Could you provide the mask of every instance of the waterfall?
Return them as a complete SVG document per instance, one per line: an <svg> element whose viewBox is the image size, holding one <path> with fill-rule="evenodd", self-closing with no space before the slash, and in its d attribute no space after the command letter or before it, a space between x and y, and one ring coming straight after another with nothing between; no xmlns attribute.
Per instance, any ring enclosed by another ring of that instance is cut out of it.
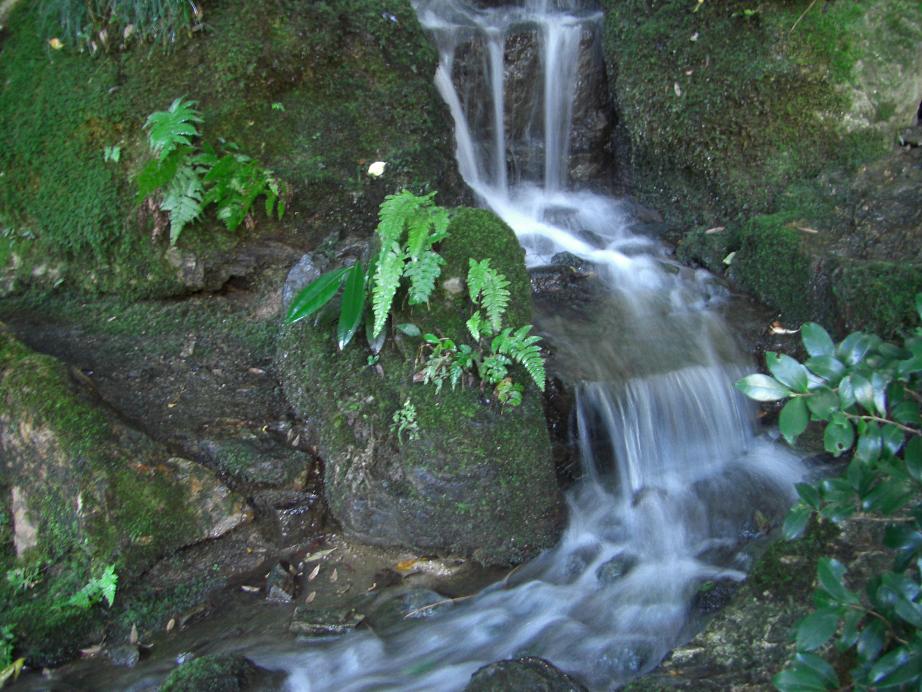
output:
<svg viewBox="0 0 922 692"><path fill-rule="evenodd" d="M476 196L514 228L532 265L544 264L561 251L573 253L592 265L609 293L593 310L592 320L573 323L558 315L545 315L540 322L567 378L577 383L576 419L584 476L568 494L569 524L559 545L522 568L510 578L402 633L383 639L367 631L308 646L304 650L261 662L290 672L288 687L294 690L460 690L478 667L497 659L525 655L543 656L595 689L608 689L652 668L689 633L690 602L704 581L741 580L749 565L744 546L756 512L777 517L789 503L802 466L792 454L753 433L752 410L731 385L749 367L711 305L716 292L708 275L679 268L655 241L631 233L631 220L618 200L573 187L568 175L574 92L585 35L597 35L601 14L571 1L531 0L518 7L482 7L460 0L416 0L417 14L440 48L440 59L435 81L454 119L459 169ZM529 118L541 118L520 131L541 135L532 145L544 164L510 177L508 121L504 45L515 32L528 32L539 46L542 78L531 85ZM482 89L460 89L455 74L462 51L478 47Z"/></svg>

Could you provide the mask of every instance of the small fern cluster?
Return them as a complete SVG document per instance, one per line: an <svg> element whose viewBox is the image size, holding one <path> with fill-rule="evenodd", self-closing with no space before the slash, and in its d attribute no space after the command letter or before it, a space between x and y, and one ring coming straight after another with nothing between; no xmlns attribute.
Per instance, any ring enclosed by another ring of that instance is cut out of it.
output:
<svg viewBox="0 0 922 692"><path fill-rule="evenodd" d="M280 219L285 213L285 185L274 174L243 154L231 142L225 145L225 153L221 156L209 145L197 146L196 141L200 136L198 127L203 121L195 102L177 98L166 111L152 113L146 121L150 150L156 157L141 170L136 179L139 203L158 191L161 196L158 207L170 217L170 243L175 245L185 227L199 219L208 206L216 205L218 217L229 230L234 230L246 219L257 198L264 196L266 214L271 217L275 211Z"/></svg>
<svg viewBox="0 0 922 692"><path fill-rule="evenodd" d="M456 344L453 340L428 334L423 337L430 351L420 377L425 383L433 382L438 390L448 381L453 389L462 381L463 373L476 367L481 383L494 386L494 393L500 404L515 406L521 403L524 387L510 377L510 368L515 362L521 366L540 390L545 390L546 372L538 343L541 337L529 334L533 325L526 325L517 329L502 326L502 321L510 300L509 283L505 276L491 267L489 258L479 261L470 258L467 280L469 296L477 308L466 324L470 334L478 345L477 350L465 344Z"/></svg>

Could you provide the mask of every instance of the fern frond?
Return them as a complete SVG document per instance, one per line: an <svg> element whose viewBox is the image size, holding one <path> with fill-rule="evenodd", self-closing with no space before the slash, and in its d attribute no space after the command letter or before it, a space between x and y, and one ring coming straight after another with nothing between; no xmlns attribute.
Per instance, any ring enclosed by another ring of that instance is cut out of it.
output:
<svg viewBox="0 0 922 692"><path fill-rule="evenodd" d="M434 251L428 250L416 260L411 260L404 266L404 275L410 279L409 298L409 305L415 305L428 302L434 288L436 279L441 275L441 267L444 263L444 259Z"/></svg>
<svg viewBox="0 0 922 692"><path fill-rule="evenodd" d="M382 248L382 252L379 256L374 276L374 281L372 289L372 306L374 317L372 336L377 337L381 332L387 319L403 273L404 263L404 256L399 244L395 242L390 245L389 249Z"/></svg>
<svg viewBox="0 0 922 692"><path fill-rule="evenodd" d="M506 354L515 362L523 367L541 391L545 389L546 379L545 363L537 343L541 338L535 335L527 336L533 325L525 325L514 332L509 328L504 329L493 340L491 347L495 353Z"/></svg>
<svg viewBox="0 0 922 692"><path fill-rule="evenodd" d="M481 330L484 325L482 316L479 310L478 310L473 313L473 315L467 320L466 325L472 337L478 342L479 342L481 335Z"/></svg>
<svg viewBox="0 0 922 692"><path fill-rule="evenodd" d="M491 384L495 385L507 377L508 373L508 367L512 362L508 356L498 353L494 353L484 358L479 367L481 379Z"/></svg>
<svg viewBox="0 0 922 692"><path fill-rule="evenodd" d="M449 214L447 210L438 206L432 206L429 210L429 224L431 228L427 241L429 249L435 244L446 238L449 234L448 229L450 222Z"/></svg>
<svg viewBox="0 0 922 692"><path fill-rule="evenodd" d="M469 259L468 286L469 292L472 302L482 304L494 331L499 331L502 326L502 319L509 304L510 294L508 287L510 283L503 275L491 267L489 257L479 262Z"/></svg>
<svg viewBox="0 0 922 692"><path fill-rule="evenodd" d="M393 243L401 241L407 219L415 214L424 198L420 198L407 190L403 190L399 193L387 196L379 208L379 221L376 231L379 236L382 248L389 248Z"/></svg>
<svg viewBox="0 0 922 692"><path fill-rule="evenodd" d="M144 127L149 130L149 141L151 149L156 153L162 162L172 151L181 146L191 146L192 138L200 136L195 124L203 122L201 115L195 108L196 101L186 101L181 97L173 101L168 111L160 111L152 113L146 120Z"/></svg>
<svg viewBox="0 0 922 692"><path fill-rule="evenodd" d="M188 162L178 168L173 178L165 191L163 200L160 205L161 209L169 213L171 225L170 232L170 239L171 245L175 245L184 227L198 218L203 208L202 202L204 194L204 189L199 170Z"/></svg>

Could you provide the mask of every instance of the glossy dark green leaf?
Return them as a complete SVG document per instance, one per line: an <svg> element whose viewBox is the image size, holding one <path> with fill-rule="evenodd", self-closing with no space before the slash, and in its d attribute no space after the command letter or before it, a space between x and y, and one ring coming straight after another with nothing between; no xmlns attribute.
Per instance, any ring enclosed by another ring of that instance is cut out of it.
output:
<svg viewBox="0 0 922 692"><path fill-rule="evenodd" d="M842 410L846 410L853 406L857 400L854 392L854 388L851 380L851 376L846 376L840 381L838 389L840 401L840 407Z"/></svg>
<svg viewBox="0 0 922 692"><path fill-rule="evenodd" d="M796 646L799 651L813 651L826 644L836 631L840 618L841 608L827 607L818 609L801 620L797 627L796 634Z"/></svg>
<svg viewBox="0 0 922 692"><path fill-rule="evenodd" d="M766 355L766 363L769 370L776 380L793 391L802 393L808 390L808 377L806 367L786 354L779 354L769 351Z"/></svg>
<svg viewBox="0 0 922 692"><path fill-rule="evenodd" d="M798 504L791 508L785 518L783 526L783 537L788 540L793 540L802 536L813 512L812 508L804 504Z"/></svg>
<svg viewBox="0 0 922 692"><path fill-rule="evenodd" d="M832 386L836 386L844 375L846 371L846 367L843 363L833 356L818 356L808 359L805 363L806 367L811 371L824 379Z"/></svg>
<svg viewBox="0 0 922 692"><path fill-rule="evenodd" d="M844 609L842 615L842 631L836 643L839 651L844 651L852 647L856 644L859 634L859 627L865 615L862 610L854 609Z"/></svg>
<svg viewBox="0 0 922 692"><path fill-rule="evenodd" d="M366 340L371 351L375 355L379 353L383 347L387 337L387 330L382 328L378 335L374 335L373 331L374 325L372 318L365 320L365 332Z"/></svg>
<svg viewBox="0 0 922 692"><path fill-rule="evenodd" d="M894 425L886 424L881 429L883 447L885 451L892 455L897 454L902 447L905 437L905 433Z"/></svg>
<svg viewBox="0 0 922 692"><path fill-rule="evenodd" d="M396 325L396 329L400 332L409 337L418 338L422 336L421 331L418 326L412 323L402 323Z"/></svg>
<svg viewBox="0 0 922 692"><path fill-rule="evenodd" d="M846 476L851 487L859 497L863 497L870 491L876 476L867 464L855 457L850 462L846 472Z"/></svg>
<svg viewBox="0 0 922 692"><path fill-rule="evenodd" d="M796 483L795 489L802 501L809 506L815 509L818 509L820 505L820 496L819 491L815 485L808 483Z"/></svg>
<svg viewBox="0 0 922 692"><path fill-rule="evenodd" d="M871 421L867 423L864 430L858 439L855 455L859 460L868 463L875 461L879 458L883 445L882 437L880 428L876 422Z"/></svg>
<svg viewBox="0 0 922 692"><path fill-rule="evenodd" d="M813 357L826 356L833 356L835 351L835 346L827 331L821 326L813 322L809 322L802 325L801 329L801 333L803 344L808 354Z"/></svg>
<svg viewBox="0 0 922 692"><path fill-rule="evenodd" d="M843 605L858 604L859 600L857 596L846 588L844 584L845 567L839 561L832 558L824 557L819 560L817 571L817 581L820 588L836 603Z"/></svg>
<svg viewBox="0 0 922 692"><path fill-rule="evenodd" d="M895 405L891 413L892 418L898 422L908 425L917 425L922 424L922 416L920 416L920 408L918 403L907 400Z"/></svg>
<svg viewBox="0 0 922 692"><path fill-rule="evenodd" d="M907 443L904 452L904 459L907 471L914 481L922 483L922 437L914 436Z"/></svg>
<svg viewBox="0 0 922 692"><path fill-rule="evenodd" d="M364 312L366 294L365 285L365 273L361 262L356 262L347 273L344 282L344 288L340 308L340 315L337 330L338 348L342 350L351 341L361 324Z"/></svg>
<svg viewBox="0 0 922 692"><path fill-rule="evenodd" d="M871 669L868 675L869 681L876 686L880 687L893 685L887 680L893 680L900 671L918 674L919 670L919 655L905 647L899 647L880 658Z"/></svg>
<svg viewBox="0 0 922 692"><path fill-rule="evenodd" d="M863 376L857 373L853 373L849 378L852 388L853 395L856 401L869 413L874 413L874 389L869 380Z"/></svg>
<svg viewBox="0 0 922 692"><path fill-rule="evenodd" d="M806 398L806 402L809 409L815 420L828 420L835 412L839 410L839 398L837 394L828 388L824 387L813 391L812 395Z"/></svg>
<svg viewBox="0 0 922 692"><path fill-rule="evenodd" d="M827 451L837 457L849 450L854 442L854 431L851 423L843 414L835 414L829 423L828 423L824 432L824 446Z"/></svg>
<svg viewBox="0 0 922 692"><path fill-rule="evenodd" d="M831 665L822 658L814 654L799 652L794 656L794 663L805 669L810 670L817 674L824 683L830 688L834 688L838 686L838 677Z"/></svg>
<svg viewBox="0 0 922 692"><path fill-rule="evenodd" d="M786 398L791 396L792 392L773 378L763 374L753 374L743 378L735 383L736 388L748 397L758 401L774 401Z"/></svg>
<svg viewBox="0 0 922 692"><path fill-rule="evenodd" d="M881 691L914 689L919 690L922 685L922 654L917 647L909 651L909 659L901 659L899 666L877 682L876 689Z"/></svg>
<svg viewBox="0 0 922 692"><path fill-rule="evenodd" d="M911 578L905 574L886 572L881 577L881 583L877 593L877 600L890 606L899 617L917 629L922 628L922 604L917 602L920 595L920 586Z"/></svg>
<svg viewBox="0 0 922 692"><path fill-rule="evenodd" d="M822 677L813 671L799 666L794 665L782 671L773 677L772 682L779 692L823 692L831 687L824 682Z"/></svg>
<svg viewBox="0 0 922 692"><path fill-rule="evenodd" d="M912 563L922 552L922 532L915 528L907 525L893 525L886 528L884 539L884 545L897 553L894 569L902 571Z"/></svg>
<svg viewBox="0 0 922 692"><path fill-rule="evenodd" d="M859 332L854 332L846 337L839 345L837 352L838 356L848 365L854 366L861 362L874 343L874 338L870 335Z"/></svg>
<svg viewBox="0 0 922 692"><path fill-rule="evenodd" d="M880 512L885 515L891 515L905 505L912 496L912 489L907 480L899 478L891 478L881 482L862 499L862 508L866 511Z"/></svg>
<svg viewBox="0 0 922 692"><path fill-rule="evenodd" d="M332 299L338 291L345 273L350 268L341 268L322 275L299 291L291 302L286 318L286 323L292 324L311 315L322 307Z"/></svg>
<svg viewBox="0 0 922 692"><path fill-rule="evenodd" d="M873 391L873 407L877 415L881 416L885 416L887 412L887 391L890 381L888 377L876 370L872 375L870 380Z"/></svg>
<svg viewBox="0 0 922 692"><path fill-rule="evenodd" d="M804 431L807 427L809 420L809 415L807 409L807 405L803 397L797 397L788 401L782 409L779 418L779 429L782 435L789 444L795 444L796 440Z"/></svg>
<svg viewBox="0 0 922 692"><path fill-rule="evenodd" d="M876 659L883 647L886 640L886 625L880 620L875 618L869 620L859 635L857 643L857 652L862 661L870 661Z"/></svg>

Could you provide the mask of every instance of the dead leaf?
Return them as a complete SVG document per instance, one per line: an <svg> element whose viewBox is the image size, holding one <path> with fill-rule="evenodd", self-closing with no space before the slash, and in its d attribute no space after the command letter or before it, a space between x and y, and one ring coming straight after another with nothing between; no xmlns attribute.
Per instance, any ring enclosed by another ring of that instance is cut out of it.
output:
<svg viewBox="0 0 922 692"><path fill-rule="evenodd" d="M805 226L796 226L797 230L808 233L813 234L818 234L819 232L818 230Z"/></svg>
<svg viewBox="0 0 922 692"><path fill-rule="evenodd" d="M305 599L305 603L308 604L312 603L316 598L317 594L317 592L316 591L312 591Z"/></svg>
<svg viewBox="0 0 922 692"><path fill-rule="evenodd" d="M723 259L723 264L729 266L732 262L735 256L736 252L735 251L730 253Z"/></svg>
<svg viewBox="0 0 922 692"><path fill-rule="evenodd" d="M783 326L779 321L775 321L771 323L769 330L772 334L781 335L789 335L798 333L801 330L797 329L788 329Z"/></svg>
<svg viewBox="0 0 922 692"><path fill-rule="evenodd" d="M101 652L103 648L102 644L98 644L79 650L80 656L82 658L92 658L96 656Z"/></svg>
<svg viewBox="0 0 922 692"><path fill-rule="evenodd" d="M175 618L171 618L168 622L165 629L168 633L172 631L175 627L176 622Z"/></svg>
<svg viewBox="0 0 922 692"><path fill-rule="evenodd" d="M260 591L260 587L256 586L246 585L241 585L241 590L248 593L255 593Z"/></svg>
<svg viewBox="0 0 922 692"><path fill-rule="evenodd" d="M138 632L136 624L133 624L130 633L129 640L130 644L135 645L139 642L139 637Z"/></svg>
<svg viewBox="0 0 922 692"><path fill-rule="evenodd" d="M59 38L55 37L48 41L49 46L54 50L61 50L64 44Z"/></svg>
<svg viewBox="0 0 922 692"><path fill-rule="evenodd" d="M308 576L308 581L314 581L317 577L319 575L320 569L320 564L318 564L312 571Z"/></svg>
<svg viewBox="0 0 922 692"><path fill-rule="evenodd" d="M703 232L707 235L710 235L719 233L725 230L725 226L716 226L718 227L713 227L706 230Z"/></svg>
<svg viewBox="0 0 922 692"><path fill-rule="evenodd" d="M330 577L330 581L333 582L337 582L338 580L338 571L335 567Z"/></svg>
<svg viewBox="0 0 922 692"><path fill-rule="evenodd" d="M396 563L395 567L396 571L403 573L410 572L416 565L418 561L418 558L413 558Z"/></svg>
<svg viewBox="0 0 922 692"><path fill-rule="evenodd" d="M329 555L337 549L335 547L328 549L322 550L311 553L304 557L303 562L313 562L321 559Z"/></svg>
<svg viewBox="0 0 922 692"><path fill-rule="evenodd" d="M675 94L678 98L682 96L682 90L678 82L674 82L674 90Z"/></svg>

